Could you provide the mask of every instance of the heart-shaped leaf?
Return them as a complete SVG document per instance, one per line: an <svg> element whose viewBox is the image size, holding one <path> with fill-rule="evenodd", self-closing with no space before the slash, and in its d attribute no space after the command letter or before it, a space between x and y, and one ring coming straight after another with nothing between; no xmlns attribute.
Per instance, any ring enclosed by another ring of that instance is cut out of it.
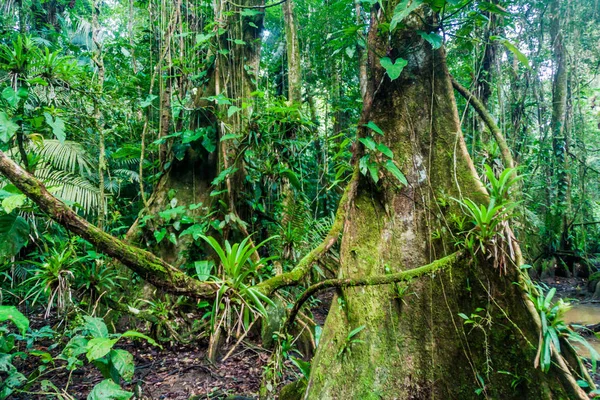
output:
<svg viewBox="0 0 600 400"><path fill-rule="evenodd" d="M392 81L398 78L404 68L408 63L408 61L402 58L397 58L395 62L392 63L391 59L388 57L384 57L380 59L381 66L386 70L386 72Z"/></svg>
<svg viewBox="0 0 600 400"><path fill-rule="evenodd" d="M8 117L6 113L0 111L0 142L8 143L20 127Z"/></svg>

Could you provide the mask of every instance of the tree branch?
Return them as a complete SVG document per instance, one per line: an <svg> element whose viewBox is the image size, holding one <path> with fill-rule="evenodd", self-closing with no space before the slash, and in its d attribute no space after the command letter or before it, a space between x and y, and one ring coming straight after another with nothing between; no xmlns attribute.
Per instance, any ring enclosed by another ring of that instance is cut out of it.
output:
<svg viewBox="0 0 600 400"><path fill-rule="evenodd" d="M281 288L287 286L291 286L298 283L310 270L314 262L318 261L337 241L343 228L347 211L355 195L358 182L358 169L355 169L352 177L339 203L335 218L332 226L328 234L318 247L314 249L301 259L297 265L291 271L278 275L260 283L254 287L259 290L264 294L269 295Z"/></svg>
<svg viewBox="0 0 600 400"><path fill-rule="evenodd" d="M70 208L47 191L44 185L36 178L24 170L7 156L4 152L0 151L0 172L4 175L24 194L35 203L54 220L68 230L80 236L92 244L101 252L117 259L148 282L170 293L185 295L195 298L208 298L213 297L218 287L215 283L204 283L190 277L177 268L165 262L151 253L131 245L106 233L79 216Z"/></svg>
<svg viewBox="0 0 600 400"><path fill-rule="evenodd" d="M514 168L515 164L510 149L502 132L495 122L490 114L480 100L466 88L459 83L450 75L450 79L454 88L467 100L467 103L472 105L472 106L490 130L494 137L500 149L503 162L506 168Z"/></svg>
<svg viewBox="0 0 600 400"><path fill-rule="evenodd" d="M238 8L255 9L264 9L276 6L284 3L289 0L281 0L277 2L271 4L263 5L257 5L249 6L238 4L235 3L229 0L227 0L230 4Z"/></svg>
<svg viewBox="0 0 600 400"><path fill-rule="evenodd" d="M334 287L339 288L343 288L361 286L383 285L398 282L405 281L441 270L449 268L453 266L462 259L462 252L458 251L435 261L429 264L409 270L387 275L383 275L354 279L350 278L340 279L330 279L319 282L306 289L294 305L282 331L287 332L292 325L297 314L304 303L315 293L325 289Z"/></svg>

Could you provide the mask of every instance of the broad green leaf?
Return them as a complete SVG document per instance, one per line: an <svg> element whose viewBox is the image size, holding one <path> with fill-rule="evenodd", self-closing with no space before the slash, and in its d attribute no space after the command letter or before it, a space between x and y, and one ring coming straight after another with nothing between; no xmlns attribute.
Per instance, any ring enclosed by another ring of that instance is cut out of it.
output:
<svg viewBox="0 0 600 400"><path fill-rule="evenodd" d="M233 105L229 107L227 113L228 118L230 118L236 113L242 110L241 108Z"/></svg>
<svg viewBox="0 0 600 400"><path fill-rule="evenodd" d="M345 50L347 56L351 59L354 57L356 51L356 47L354 46L347 46Z"/></svg>
<svg viewBox="0 0 600 400"><path fill-rule="evenodd" d="M205 132L207 133L203 136L202 140L202 144L205 149L210 153L214 152L216 148L216 141L208 131Z"/></svg>
<svg viewBox="0 0 600 400"><path fill-rule="evenodd" d="M223 135L220 139L220 142L223 142L228 140L237 139L241 137L241 135L237 134L229 133L231 134L227 134Z"/></svg>
<svg viewBox="0 0 600 400"><path fill-rule="evenodd" d="M359 160L359 166L360 172L364 175L366 175L368 168L369 159L369 155L368 154L364 156Z"/></svg>
<svg viewBox="0 0 600 400"><path fill-rule="evenodd" d="M402 58L398 58L393 63L389 57L384 57L380 59L381 66L386 70L386 72L392 81L396 79L400 76L403 69L408 63L408 61Z"/></svg>
<svg viewBox="0 0 600 400"><path fill-rule="evenodd" d="M18 329L22 336L27 330L29 326L29 320L14 306L6 306L0 305L0 322L9 321L13 322Z"/></svg>
<svg viewBox="0 0 600 400"><path fill-rule="evenodd" d="M244 8L240 13L241 16L245 16L249 17L258 15L263 14L263 11L260 11L252 9Z"/></svg>
<svg viewBox="0 0 600 400"><path fill-rule="evenodd" d="M54 134L58 140L62 143L64 143L66 137L65 128L65 123L61 118L57 116L54 119L51 114L46 111L44 114L47 124L51 127Z"/></svg>
<svg viewBox="0 0 600 400"><path fill-rule="evenodd" d="M103 357L109 353L114 345L119 339L111 339L103 337L99 338L94 338L90 340L87 345L87 352L86 356L89 361L97 360Z"/></svg>
<svg viewBox="0 0 600 400"><path fill-rule="evenodd" d="M10 141L19 128L17 124L8 118L7 113L0 111L0 141L6 143Z"/></svg>
<svg viewBox="0 0 600 400"><path fill-rule="evenodd" d="M392 175L397 178L399 182L406 186L409 185L405 176L395 164L392 160L387 160L384 166Z"/></svg>
<svg viewBox="0 0 600 400"><path fill-rule="evenodd" d="M9 214L0 215L0 239L0 258L5 257L11 257L17 254L26 243L27 243L30 231L29 223L24 218L13 213Z"/></svg>
<svg viewBox="0 0 600 400"><path fill-rule="evenodd" d="M19 101L19 97L12 87L8 86L2 92L2 96L7 102L13 108L17 106Z"/></svg>
<svg viewBox="0 0 600 400"><path fill-rule="evenodd" d="M388 157L388 158L393 159L393 153L386 145L382 143L378 143L377 146L377 150L378 150L383 154Z"/></svg>
<svg viewBox="0 0 600 400"><path fill-rule="evenodd" d="M155 340L148 336L139 332L131 330L129 330L122 334L121 337L128 338L137 338L146 340L149 343L160 348L162 348L162 346L155 341Z"/></svg>
<svg viewBox="0 0 600 400"><path fill-rule="evenodd" d="M67 358L72 357L76 357L87 352L87 348L88 340L83 336L79 335L70 339L70 340L61 353Z"/></svg>
<svg viewBox="0 0 600 400"><path fill-rule="evenodd" d="M373 121L369 121L365 126L369 128L375 132L381 135L384 135L384 133Z"/></svg>
<svg viewBox="0 0 600 400"><path fill-rule="evenodd" d="M222 182L230 175L236 172L237 170L238 169L232 166L220 172L218 176L212 181L212 185L218 185Z"/></svg>
<svg viewBox="0 0 600 400"><path fill-rule="evenodd" d="M29 354L36 357L39 357L42 362L45 363L49 363L53 361L53 359L52 355L48 352L40 350L31 350L33 351L29 351Z"/></svg>
<svg viewBox="0 0 600 400"><path fill-rule="evenodd" d="M210 261L206 260L201 260L203 261L195 261L194 266L196 271L197 279L201 281L205 281L209 279L214 264Z"/></svg>
<svg viewBox="0 0 600 400"><path fill-rule="evenodd" d="M390 23L390 30L393 31L397 27L398 23L402 22L407 16L422 4L422 0L402 0L396 7L394 10L394 14Z"/></svg>
<svg viewBox="0 0 600 400"><path fill-rule="evenodd" d="M88 396L86 400L129 400L133 396L133 392L128 392L120 388L120 386L109 379L105 379L94 387Z"/></svg>
<svg viewBox="0 0 600 400"><path fill-rule="evenodd" d="M184 131L182 135L182 143L185 144L193 142L197 140L205 134L204 130L202 129L198 129L194 131L190 130L188 130Z"/></svg>
<svg viewBox="0 0 600 400"><path fill-rule="evenodd" d="M286 177L292 186L294 186L296 189L301 190L302 188L301 183L298 177L295 172L289 169L285 169L280 172L280 174Z"/></svg>
<svg viewBox="0 0 600 400"><path fill-rule="evenodd" d="M158 244L159 243L163 240L167 232L165 228L163 228L159 231L154 231L154 233L153 234Z"/></svg>
<svg viewBox="0 0 600 400"><path fill-rule="evenodd" d="M311 363L298 358L292 357L290 357L290 361L300 370L305 378L305 379L309 379L311 367Z"/></svg>
<svg viewBox="0 0 600 400"><path fill-rule="evenodd" d="M108 338L108 330L104 321L102 318L86 316L84 318L85 324L81 327L88 332L92 337L97 338Z"/></svg>
<svg viewBox="0 0 600 400"><path fill-rule="evenodd" d="M149 94L151 95L148 95L145 100L141 101L140 106L143 108L145 108L151 105L152 103L158 96Z"/></svg>
<svg viewBox="0 0 600 400"><path fill-rule="evenodd" d="M26 200L26 196L22 194L17 194L15 195L9 196L2 200L2 206L4 210L7 214L10 214L14 209L19 208L24 205Z"/></svg>
<svg viewBox="0 0 600 400"><path fill-rule="evenodd" d="M370 137L366 137L364 138L360 138L359 141L368 149L372 151L376 149L376 144L374 140Z"/></svg>
<svg viewBox="0 0 600 400"><path fill-rule="evenodd" d="M378 171L379 173L379 167L377 163L369 163L367 167L370 174L374 182L377 183L379 180L379 176Z"/></svg>
<svg viewBox="0 0 600 400"><path fill-rule="evenodd" d="M127 381L129 381L133 378L134 372L134 368L133 355L127 351L120 349L114 349L110 351L109 357L114 367L122 378Z"/></svg>
<svg viewBox="0 0 600 400"><path fill-rule="evenodd" d="M499 41L510 51L515 55L521 64L523 64L526 68L531 69L528 58L513 44L507 40L505 39L500 39Z"/></svg>
<svg viewBox="0 0 600 400"><path fill-rule="evenodd" d="M188 228L183 231L180 236L191 234L194 240L197 240L200 236L205 234L207 229L206 225L202 224L194 224Z"/></svg>
<svg viewBox="0 0 600 400"><path fill-rule="evenodd" d="M201 33L196 35L196 43L199 44L209 41L214 35L214 33L207 34L203 34Z"/></svg>
<svg viewBox="0 0 600 400"><path fill-rule="evenodd" d="M427 33L423 31L418 31L418 34L429 43L430 43L432 47L434 50L440 48L442 45L442 37L436 33L435 32Z"/></svg>

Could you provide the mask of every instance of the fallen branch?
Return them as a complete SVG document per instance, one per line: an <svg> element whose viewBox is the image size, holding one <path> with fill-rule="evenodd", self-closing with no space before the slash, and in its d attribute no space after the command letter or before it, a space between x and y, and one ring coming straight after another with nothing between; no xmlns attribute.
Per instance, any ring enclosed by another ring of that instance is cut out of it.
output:
<svg viewBox="0 0 600 400"><path fill-rule="evenodd" d="M408 281L414 278L429 274L452 267L462 259L462 252L459 251L437 260L429 264L409 270L387 275L380 275L369 277L354 279L350 278L340 279L331 279L322 281L315 284L306 289L294 305L284 326L283 332L288 332L292 325L302 305L312 296L316 293L325 289L334 287L339 288L343 288L361 286L366 286L381 285L404 281Z"/></svg>
<svg viewBox="0 0 600 400"><path fill-rule="evenodd" d="M48 192L42 182L24 170L7 156L4 152L0 151L0 172L4 175L25 195L39 206L42 211L46 213L54 220L68 230L80 236L92 244L101 252L118 260L148 282L170 293L185 295L195 298L212 298L218 288L215 283L204 283L190 277L177 268L165 262L153 254L118 239L98 228L79 216L68 206Z"/></svg>
<svg viewBox="0 0 600 400"><path fill-rule="evenodd" d="M358 181L358 169L356 169L340 201L333 224L328 234L318 247L314 249L301 259L299 263L290 271L271 278L256 285L255 289L259 290L265 295L269 295L280 288L297 284L310 270L313 264L317 261L336 243L343 228L346 215L349 207L355 195Z"/></svg>

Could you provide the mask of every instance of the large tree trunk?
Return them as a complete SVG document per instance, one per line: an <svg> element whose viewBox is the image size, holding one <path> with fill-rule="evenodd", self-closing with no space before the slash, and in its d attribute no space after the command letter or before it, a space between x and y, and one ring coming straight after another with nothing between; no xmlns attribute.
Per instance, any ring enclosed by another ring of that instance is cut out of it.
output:
<svg viewBox="0 0 600 400"><path fill-rule="evenodd" d="M216 131L216 150L212 153L208 153L199 141L191 143L183 159L179 160L169 157L171 164L156 186L154 192L148 202L146 214L155 215L169 207L174 195L177 200L177 206L188 206L192 204L202 203L204 207L210 207L213 199L210 195L211 183L219 171L232 166L230 160L236 160L236 148L232 145L233 141L220 142L220 137L228 133L244 133L245 127L241 113L251 114L252 110L251 106L233 115L228 115L228 105L220 106L206 99L212 96L223 95L236 101L235 105L242 108L242 103L251 105L250 93L254 90L260 52L259 32L262 28L263 10L260 9L263 0L246 0L239 3L242 8L257 8L260 13L250 16L242 16L241 9L227 2L215 2L215 20L221 21L224 33L215 37L215 45L222 50L218 55L209 55L215 62L208 72L207 85L197 91L194 104L197 110L193 116L191 129L212 126ZM187 260L188 251L193 241L190 235L179 238L177 245L164 240L153 251L169 264L180 265ZM128 233L128 239L135 242L152 241L152 230L156 225L155 221L144 230L137 220ZM241 189L243 173L243 167L239 166L237 174L228 179L229 205L234 208L237 190ZM192 218L200 215L205 209L198 208L188 213ZM172 22L173 29L179 25L177 18L181 18L181 13L177 13ZM168 119L162 122L163 126L168 126ZM168 84L174 84L175 80L168 80ZM170 90L165 95L170 95ZM222 116L218 121L217 116Z"/></svg>
<svg viewBox="0 0 600 400"><path fill-rule="evenodd" d="M414 279L405 290L395 285L348 288L338 291L339 300L334 299L313 364L305 399L413 399L436 398L461 399L477 397L475 390L480 389L487 398L566 398L563 381L534 368L538 331L522 295L515 266L510 265L505 276L490 264L475 257L438 274ZM372 14L368 48L371 86L376 88L371 104L366 104L362 120L375 122L385 133L383 141L392 151L408 181L408 186L398 189L390 176L377 186L365 177L361 177L354 203L347 216L340 255L341 261L340 274L342 278L358 278L410 270L430 262L454 251L452 214L460 215L461 211L450 197L466 197L485 204L487 197L474 169L461 134L455 101L445 62L444 49L435 50L416 33L436 24L432 12L423 6L403 21L407 25L389 36L378 32L379 24L390 21L396 1L383 11L376 6ZM390 82L379 62L380 55L409 60L399 79ZM479 313L483 318L479 328L466 327L458 314ZM362 339L364 343L349 343L348 334L360 326L366 327L352 339ZM507 371L521 378L514 389L510 385L515 378L497 371ZM441 233L441 238L433 239L433 232Z"/></svg>

